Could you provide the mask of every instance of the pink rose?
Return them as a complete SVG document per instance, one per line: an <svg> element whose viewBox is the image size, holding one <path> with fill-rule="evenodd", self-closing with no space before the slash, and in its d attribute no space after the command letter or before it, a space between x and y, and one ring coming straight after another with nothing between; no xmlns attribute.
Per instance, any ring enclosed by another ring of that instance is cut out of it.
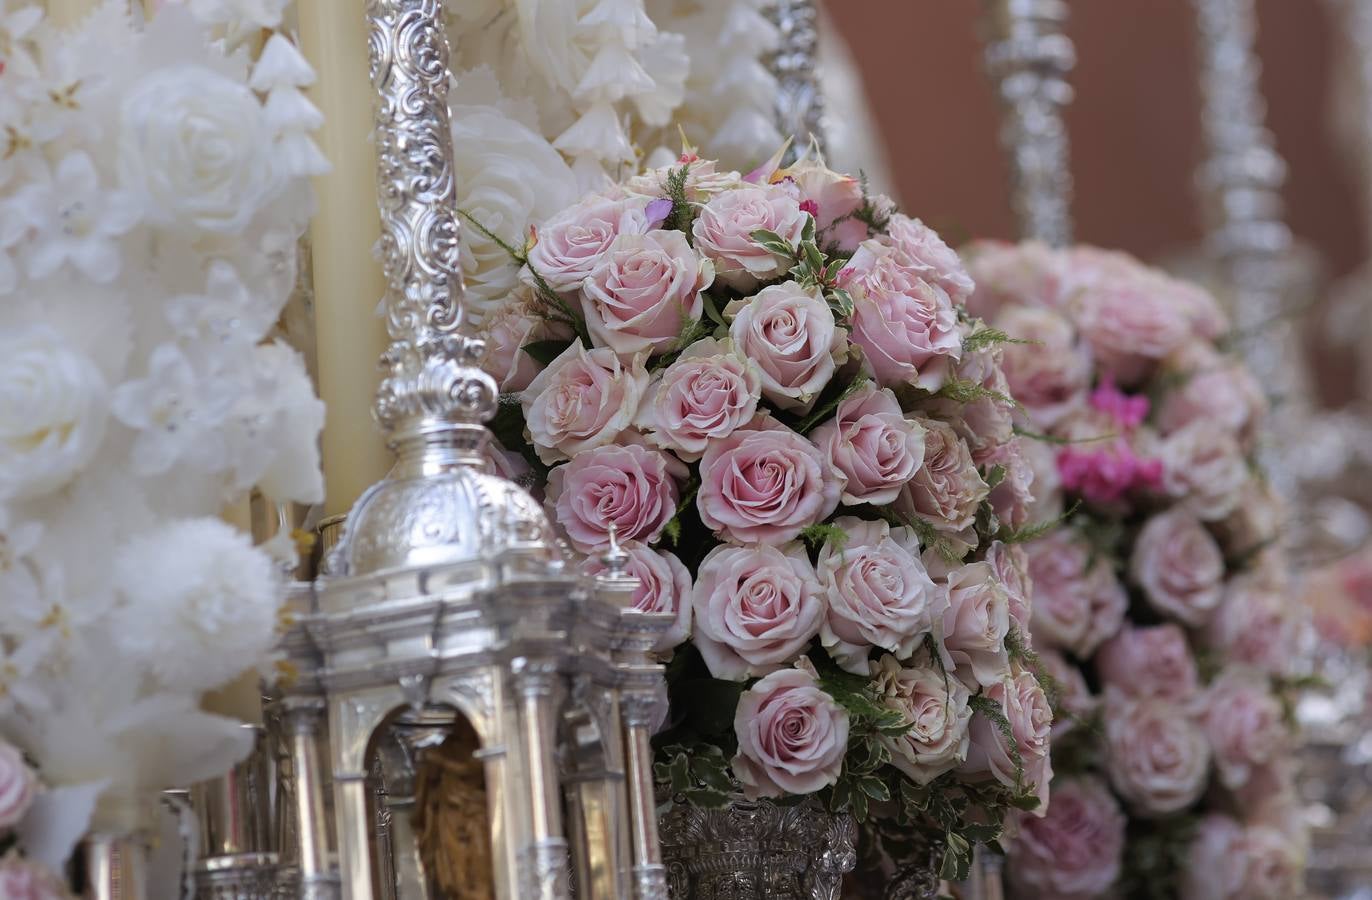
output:
<svg viewBox="0 0 1372 900"><path fill-rule="evenodd" d="M891 216L887 225L886 242L895 249L906 266L920 273L925 280L935 283L945 291L956 305L962 303L972 294L975 286L959 255L942 240L938 233L919 220L897 213Z"/></svg>
<svg viewBox="0 0 1372 900"><path fill-rule="evenodd" d="M668 459L663 453L636 445L610 445L582 453L566 464L552 469L548 478L547 498L555 513L555 518L578 553L591 553L608 547L611 527L615 528L619 540L651 543L659 538L664 527L677 511L678 489L670 471Z"/></svg>
<svg viewBox="0 0 1372 900"><path fill-rule="evenodd" d="M1207 626L1206 636L1209 643L1220 651L1226 661L1249 665L1268 673L1281 674L1289 672L1294 661L1291 648L1299 642L1300 624L1296 615L1296 606L1285 592L1260 577L1245 575L1230 580L1224 590L1224 597L1218 610Z"/></svg>
<svg viewBox="0 0 1372 900"><path fill-rule="evenodd" d="M647 201L640 198L614 199L593 195L558 214L544 224L537 232L537 241L528 254L528 268L520 276L530 285L536 284L535 273L554 291L567 292L579 289L586 278L599 266L615 240L620 234L643 234L649 231L645 211Z"/></svg>
<svg viewBox="0 0 1372 900"><path fill-rule="evenodd" d="M1245 827L1227 816L1212 813L1202 821L1192 842L1184 868L1180 895L1183 900L1289 900L1303 895L1302 884L1304 857L1300 847L1275 828L1260 826Z"/></svg>
<svg viewBox="0 0 1372 900"><path fill-rule="evenodd" d="M1185 707L1164 698L1152 696L1131 699L1108 687L1105 696L1105 722L1106 768L1115 791L1139 814L1146 817L1165 816L1181 811L1199 799L1206 786L1210 760L1209 745L1204 731L1192 720Z"/></svg>
<svg viewBox="0 0 1372 900"><path fill-rule="evenodd" d="M71 900L72 895L56 874L37 863L29 861L17 855L17 851L13 851L0 861L0 898L7 900Z"/></svg>
<svg viewBox="0 0 1372 900"><path fill-rule="evenodd" d="M918 784L925 785L940 775L957 767L966 760L970 743L969 726L972 715L969 690L959 680L947 678L944 672L924 657L912 667L902 667L895 657L887 654L871 664L874 688L886 707L900 712L910 728L899 736L882 735L881 740L890 752L892 764Z"/></svg>
<svg viewBox="0 0 1372 900"><path fill-rule="evenodd" d="M25 816L38 792L38 782L35 774L25 762L21 753L13 745L0 741L0 833L15 827Z"/></svg>
<svg viewBox="0 0 1372 900"><path fill-rule="evenodd" d="M1254 771L1287 754L1291 748L1290 736L1284 724L1281 704L1271 692L1266 679L1260 672L1235 668L1224 671L1207 689L1203 706L1204 725L1221 783L1232 791L1245 785Z"/></svg>
<svg viewBox="0 0 1372 900"><path fill-rule="evenodd" d="M629 558L626 569L627 574L640 580L631 605L634 610L649 613L669 613L676 616L672 627L661 636L654 649L660 653L668 652L691 636L691 594L692 582L689 572L676 556L666 551L657 551L637 541L630 541L622 545ZM582 564L582 573L593 578L605 570L605 563L597 556L590 556Z"/></svg>
<svg viewBox="0 0 1372 900"><path fill-rule="evenodd" d="M994 575L1006 591L1011 625L1025 642L1030 642L1033 586L1030 576L1028 556L1023 546L1007 544L994 540L986 550L985 560L992 568Z"/></svg>
<svg viewBox="0 0 1372 900"><path fill-rule="evenodd" d="M977 240L961 254L977 287L967 303L970 314L988 320L994 319L1003 307L1024 306L1062 308L1065 304L1067 279L1065 254L1040 242L1030 241L1017 244L991 240Z"/></svg>
<svg viewBox="0 0 1372 900"><path fill-rule="evenodd" d="M1096 668L1104 684L1117 690L1123 695L1136 698L1158 697L1176 701L1187 701L1196 696L1200 684L1195 660L1190 650L1185 632L1177 624L1169 624L1141 627L1129 624L1101 648L1095 659Z"/></svg>
<svg viewBox="0 0 1372 900"><path fill-rule="evenodd" d="M1198 421L1205 421L1234 435L1244 442L1250 441L1267 407L1267 402L1261 385L1241 361L1223 355L1206 341L1192 341L1164 361L1165 368L1183 379L1182 383L1164 396L1158 416L1158 425L1166 435Z"/></svg>
<svg viewBox="0 0 1372 900"><path fill-rule="evenodd" d="M625 182L625 190L630 193L651 198L666 198L669 192L669 179L685 165L687 170L684 186L685 198L692 203L703 203L722 191L735 190L745 185L741 175L735 171L719 171L716 162L692 156L684 156L672 164L653 169L632 177Z"/></svg>
<svg viewBox="0 0 1372 900"><path fill-rule="evenodd" d="M756 365L733 350L732 345L707 338L693 344L659 376L651 382L635 424L649 432L651 440L659 446L675 450L683 460L692 461L699 459L711 441L726 437L753 419L761 396L761 375Z"/></svg>
<svg viewBox="0 0 1372 900"><path fill-rule="evenodd" d="M946 381L952 362L961 357L961 343L953 301L942 287L923 279L917 271L903 264L896 251L873 240L865 241L838 277L850 292L854 302L851 341L863 349L866 365L883 386L914 385L934 392Z"/></svg>
<svg viewBox="0 0 1372 900"><path fill-rule="evenodd" d="M1031 897L1037 900L1095 900L1108 894L1120 876L1127 818L1104 783L1094 777L1077 777L1054 784L1053 801L1045 816L1039 818L1019 816L1019 831L1007 848L1009 875L1017 896Z"/></svg>
<svg viewBox="0 0 1372 900"><path fill-rule="evenodd" d="M1167 436L1161 443L1160 453L1164 469L1163 484L1169 496L1182 501L1197 516L1206 521L1222 520L1235 509L1250 478L1248 467L1236 438L1209 421L1198 420Z"/></svg>
<svg viewBox="0 0 1372 900"><path fill-rule="evenodd" d="M1229 555L1245 555L1262 546L1273 544L1285 525L1287 514L1284 502L1268 482L1250 477L1241 491L1239 502L1226 518L1213 524L1223 547Z"/></svg>
<svg viewBox="0 0 1372 900"><path fill-rule="evenodd" d="M648 376L640 359L625 364L610 348L599 348L587 351L579 341L573 343L533 380L520 397L528 430L539 458L549 464L573 457L587 450L613 443L632 422L648 383Z"/></svg>
<svg viewBox="0 0 1372 900"><path fill-rule="evenodd" d="M924 428L917 422L905 417L893 393L867 383L839 403L834 418L815 429L812 438L826 456L829 467L843 483L842 503L852 505L864 503L883 505L893 503L903 487L924 462Z"/></svg>
<svg viewBox="0 0 1372 900"><path fill-rule="evenodd" d="M1020 762L1019 768L1005 736L998 725L981 712L975 713L970 724L970 746L967 760L960 771L973 778L993 778L1005 787L1031 793L1040 800L1035 814L1042 815L1049 807L1049 786L1053 772L1049 752L1053 713L1043 690L1031 671L1021 670L1003 676L985 686L982 696L996 704L1009 725Z"/></svg>
<svg viewBox="0 0 1372 900"><path fill-rule="evenodd" d="M571 340L571 330L563 324L552 322L532 309L526 300L513 302L503 305L483 321L481 331L488 350L483 369L494 378L500 391L504 393L516 393L525 390L544 366L521 349L531 343L548 340Z"/></svg>
<svg viewBox="0 0 1372 900"><path fill-rule="evenodd" d="M755 231L766 230L776 234L792 247L798 246L809 217L801 208L793 190L780 186L748 186L715 194L701 209L692 227L696 250L714 262L718 280L729 287L744 292L750 291L760 283L781 277L791 265L791 260L760 245L752 236Z"/></svg>
<svg viewBox="0 0 1372 900"><path fill-rule="evenodd" d="M1137 537L1130 563L1130 572L1155 610L1192 627L1202 626L1212 616L1222 597L1221 585L1225 569L1223 556L1215 540L1196 517L1179 506L1149 518Z"/></svg>
<svg viewBox="0 0 1372 900"><path fill-rule="evenodd" d="M1053 726L1054 741L1068 733L1079 723L1091 717L1099 708L1099 698L1091 692L1081 669L1056 650L1049 648L1035 648L1045 674L1051 678L1057 690L1055 701L1055 710L1058 714L1055 718Z"/></svg>
<svg viewBox="0 0 1372 900"><path fill-rule="evenodd" d="M847 535L847 541L839 547L827 542L819 553L816 566L818 580L827 601L826 618L820 633L823 645L844 670L867 675L869 651L875 646L907 659L936 625L940 624L949 603L946 591L932 581L918 555L918 540L904 528L892 529L884 522L841 517L832 523Z"/></svg>
<svg viewBox="0 0 1372 900"><path fill-rule="evenodd" d="M1034 343L1006 345L1003 355L1003 367L1011 395L1024 406L1034 427L1042 431L1049 430L1085 403L1093 372L1089 348L1079 338L1072 324L1058 313L1049 309L1014 306L1000 312L995 325L1014 338Z"/></svg>
<svg viewBox="0 0 1372 900"><path fill-rule="evenodd" d="M967 353L952 367L955 378L989 391L990 395L963 402L945 398L935 398L923 404L927 413L949 422L968 444L977 463L984 464L987 458L999 453L1013 438L1014 406L1001 364L1002 350L998 347L987 347ZM964 326L963 333L970 333L972 326Z"/></svg>
<svg viewBox="0 0 1372 900"><path fill-rule="evenodd" d="M639 352L660 353L673 348L687 324L701 318L703 307L701 292L713 282L712 264L696 255L681 232L656 230L643 234L625 234L618 236L581 286L581 306L592 341L627 357Z"/></svg>
<svg viewBox="0 0 1372 900"><path fill-rule="evenodd" d="M733 725L738 738L738 752L731 765L747 797L769 797L810 794L837 782L847 750L849 715L821 688L811 674L797 667L774 672L763 678L740 697Z"/></svg>
<svg viewBox="0 0 1372 900"><path fill-rule="evenodd" d="M1034 588L1033 629L1035 637L1049 645L1065 649L1083 659L1088 658L1102 642L1116 633L1123 622L1128 603L1128 596L1105 558L1093 560L1088 543L1068 529L1059 529L1027 545L1029 572Z"/></svg>
<svg viewBox="0 0 1372 900"><path fill-rule="evenodd" d="M822 592L804 549L793 544L780 549L765 545L746 547L717 546L701 561L691 599L696 621L695 642L714 678L739 680L772 672L790 663L819 631L824 614Z"/></svg>
<svg viewBox="0 0 1372 900"><path fill-rule="evenodd" d="M1155 280L1133 273L1119 273L1118 277L1104 277L1077 292L1073 300L1077 326L1089 343L1100 368L1111 373L1123 384L1136 385L1164 358L1189 338L1191 331L1187 316L1166 292L1159 292Z"/></svg>
<svg viewBox="0 0 1372 900"><path fill-rule="evenodd" d="M1012 529L1019 529L1036 521L1036 498L1040 490L1036 483L1038 475L1031 460L1026 454L1026 446L1032 442L1027 439L1012 439L987 454L974 460L989 472L997 466L1001 467L1003 474L999 483L992 487L988 495L990 505L999 523Z"/></svg>
<svg viewBox="0 0 1372 900"><path fill-rule="evenodd" d="M730 303L724 314L733 316L729 333L737 350L756 364L761 371L763 396L783 410L806 413L834 374L837 358L845 349L843 332L838 328L827 304L816 291L803 288L794 281L766 287L755 296Z"/></svg>
<svg viewBox="0 0 1372 900"><path fill-rule="evenodd" d="M816 221L817 243L822 247L834 246L842 251L851 252L870 235L867 224L854 216L864 202L863 189L859 179L832 171L820 163L806 159L790 167L786 173L798 189L802 201L813 205L813 213Z"/></svg>
<svg viewBox="0 0 1372 900"><path fill-rule="evenodd" d="M700 463L702 482L696 499L701 522L727 540L738 543L761 542L776 545L796 538L805 527L823 520L836 509L840 493L840 483L830 474L820 450L804 438L769 418L709 445Z"/></svg>
<svg viewBox="0 0 1372 900"><path fill-rule="evenodd" d="M925 519L938 530L954 534L964 531L973 525L978 507L989 491L972 458L970 450L949 424L938 420L916 418L925 431L924 465L918 469L897 500L896 509L903 515Z"/></svg>
<svg viewBox="0 0 1372 900"><path fill-rule="evenodd" d="M944 644L959 677L973 686L994 684L1004 677L1009 665L1009 658L1005 642L1010 626L1008 593L996 577L990 563L979 562L955 569L947 575L948 607L943 619L943 638Z"/></svg>
<svg viewBox="0 0 1372 900"><path fill-rule="evenodd" d="M1064 509L1062 481L1057 467L1057 448L1049 443L1029 437L1016 442L1024 461L1032 473L1031 483L1033 498L1027 510L1027 521L1033 523L1050 521L1062 515Z"/></svg>

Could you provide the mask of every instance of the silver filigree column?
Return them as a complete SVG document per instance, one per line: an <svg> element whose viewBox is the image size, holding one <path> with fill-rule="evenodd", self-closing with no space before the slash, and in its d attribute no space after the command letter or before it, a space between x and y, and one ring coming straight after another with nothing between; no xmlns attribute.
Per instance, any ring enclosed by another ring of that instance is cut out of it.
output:
<svg viewBox="0 0 1372 900"><path fill-rule="evenodd" d="M1061 111L1072 99L1072 89L1066 78L1075 64L1075 49L1063 30L1068 14L1065 0L986 0L986 35L985 62L1003 108L1000 139L1009 161L1012 186L1012 205L1019 224L1020 237L1065 247L1072 239L1070 206L1071 188L1067 134Z"/></svg>
<svg viewBox="0 0 1372 900"><path fill-rule="evenodd" d="M1283 219L1282 187L1287 170L1265 121L1265 106L1259 82L1260 64L1255 48L1256 18L1254 0L1193 0L1199 41L1203 134L1207 150L1198 183L1207 225L1207 252L1218 265L1222 292L1227 295L1242 354L1257 380L1280 402L1269 424L1270 439L1264 450L1267 473L1282 496L1296 500L1304 466L1297 456L1313 461L1315 456L1296 449L1310 440L1310 395L1296 322L1288 307L1293 280L1293 238Z"/></svg>
<svg viewBox="0 0 1372 900"><path fill-rule="evenodd" d="M822 151L824 146L824 118L823 97L819 82L818 51L818 11L814 0L774 0L768 14L780 33L776 51L768 59L769 69L779 82L775 110L779 132L792 142L783 163L791 163L814 142Z"/></svg>

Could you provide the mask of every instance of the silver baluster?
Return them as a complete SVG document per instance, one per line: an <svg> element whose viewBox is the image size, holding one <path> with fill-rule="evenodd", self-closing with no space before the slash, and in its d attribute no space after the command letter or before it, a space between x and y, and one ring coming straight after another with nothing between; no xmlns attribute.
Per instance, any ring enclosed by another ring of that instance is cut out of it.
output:
<svg viewBox="0 0 1372 900"><path fill-rule="evenodd" d="M775 107L777 125L783 136L791 139L792 143L783 162L790 164L814 142L822 151L824 146L824 118L823 97L818 78L818 12L814 0L774 0L768 14L779 30L780 39L777 49L768 59L769 69L777 79L778 89Z"/></svg>

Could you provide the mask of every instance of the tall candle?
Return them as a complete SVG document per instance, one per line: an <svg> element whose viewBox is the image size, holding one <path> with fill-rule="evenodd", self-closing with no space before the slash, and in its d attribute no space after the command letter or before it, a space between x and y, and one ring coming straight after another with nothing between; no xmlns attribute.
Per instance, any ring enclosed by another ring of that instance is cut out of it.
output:
<svg viewBox="0 0 1372 900"><path fill-rule="evenodd" d="M369 72L367 21L362 0L297 0L301 48L318 75L309 95L326 117L317 138L333 169L315 182L319 208L311 229L319 392L327 407L321 450L327 491L325 515L345 514L361 492L384 476L392 460L370 413L379 378L376 361L388 344L383 322L375 313L386 289L383 274L372 253L380 232L376 195L376 160L371 141L373 93Z"/></svg>
<svg viewBox="0 0 1372 900"><path fill-rule="evenodd" d="M98 0L45 0L46 15L49 21L58 28L68 28L78 24L98 6Z"/></svg>

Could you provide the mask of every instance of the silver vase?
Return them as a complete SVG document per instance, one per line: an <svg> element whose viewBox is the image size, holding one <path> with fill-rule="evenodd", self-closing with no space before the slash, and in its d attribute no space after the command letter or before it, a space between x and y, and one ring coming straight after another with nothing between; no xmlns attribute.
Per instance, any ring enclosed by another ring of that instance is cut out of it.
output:
<svg viewBox="0 0 1372 900"><path fill-rule="evenodd" d="M839 900L843 877L856 863L857 827L851 815L830 813L812 798L790 805L779 805L768 800L748 800L739 796L720 809L703 809L675 801L659 814L663 858L668 870L669 896L674 900Z"/></svg>

